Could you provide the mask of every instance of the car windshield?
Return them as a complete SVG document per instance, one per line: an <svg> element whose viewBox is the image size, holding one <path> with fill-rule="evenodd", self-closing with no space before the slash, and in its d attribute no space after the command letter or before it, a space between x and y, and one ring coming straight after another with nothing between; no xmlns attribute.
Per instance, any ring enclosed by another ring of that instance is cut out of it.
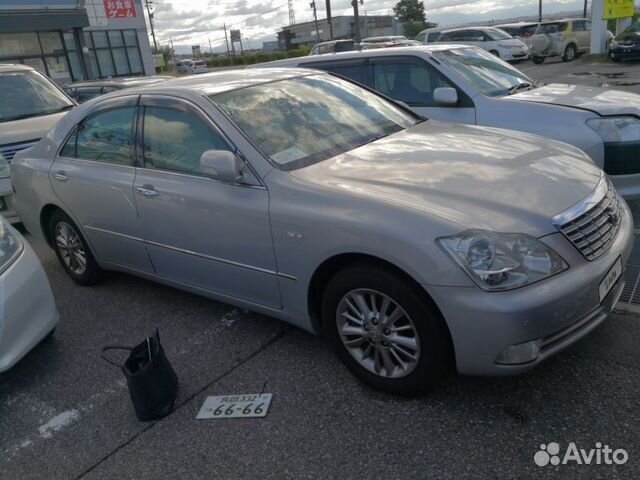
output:
<svg viewBox="0 0 640 480"><path fill-rule="evenodd" d="M514 92L514 89L521 85L525 85L531 88L536 84L532 80L511 66L497 59L491 54L479 48L459 48L433 52L433 54L437 59L453 69L479 91L489 96L503 96Z"/></svg>
<svg viewBox="0 0 640 480"><path fill-rule="evenodd" d="M633 23L624 30L624 33L635 33L640 32L640 22L636 22L634 23Z"/></svg>
<svg viewBox="0 0 640 480"><path fill-rule="evenodd" d="M385 99L354 84L328 75L310 75L263 84L214 95L210 97L254 143L262 153L283 170L291 170L309 165L354 149L362 145L412 126L417 122L416 118Z"/></svg>
<svg viewBox="0 0 640 480"><path fill-rule="evenodd" d="M32 117L46 115L60 112L72 108L74 104L54 85L42 75L34 71L14 71L0 74L0 89L3 99L0 103L0 123Z"/></svg>
<svg viewBox="0 0 640 480"><path fill-rule="evenodd" d="M499 29L493 29L489 30L484 31L494 40L503 40L512 38L512 36L504 31L503 31Z"/></svg>

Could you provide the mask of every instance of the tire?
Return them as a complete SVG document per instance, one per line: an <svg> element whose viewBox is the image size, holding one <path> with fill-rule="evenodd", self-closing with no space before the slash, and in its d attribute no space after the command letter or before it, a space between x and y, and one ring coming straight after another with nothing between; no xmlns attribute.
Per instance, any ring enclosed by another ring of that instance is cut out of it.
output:
<svg viewBox="0 0 640 480"><path fill-rule="evenodd" d="M355 376L370 386L390 393L402 395L415 395L427 392L448 372L452 364L452 350L449 332L442 316L425 293L398 274L385 269L359 265L340 271L328 283L322 296L322 319L325 333L340 359ZM359 309L363 299L370 315L377 310L381 318L374 316L367 322L368 327L359 326L343 314L359 320L368 315L359 315L348 304L347 299ZM385 327L385 319L393 318L398 311L397 319ZM376 297L376 309L372 309L371 294ZM383 311L385 296L389 301L385 315ZM407 355L407 351L415 356L413 361ZM344 341L353 343L350 350ZM394 335L390 328L399 328Z"/></svg>
<svg viewBox="0 0 640 480"><path fill-rule="evenodd" d="M499 52L496 50L492 50L488 53L490 53L498 58L501 58Z"/></svg>
<svg viewBox="0 0 640 480"><path fill-rule="evenodd" d="M52 214L49 223L49 233L55 253L60 263L71 278L80 285L93 285L99 282L103 279L105 274L104 270L99 267L82 234L71 218L62 211L58 210ZM67 249L62 248L65 243L71 247ZM84 257L84 265L82 264L81 257Z"/></svg>
<svg viewBox="0 0 640 480"><path fill-rule="evenodd" d="M545 61L545 57L541 56L532 56L531 59L534 64L541 64Z"/></svg>
<svg viewBox="0 0 640 480"><path fill-rule="evenodd" d="M577 50L575 45L571 44L569 44L565 49L565 50L564 54L562 58L563 62L570 62L576 59L577 55Z"/></svg>

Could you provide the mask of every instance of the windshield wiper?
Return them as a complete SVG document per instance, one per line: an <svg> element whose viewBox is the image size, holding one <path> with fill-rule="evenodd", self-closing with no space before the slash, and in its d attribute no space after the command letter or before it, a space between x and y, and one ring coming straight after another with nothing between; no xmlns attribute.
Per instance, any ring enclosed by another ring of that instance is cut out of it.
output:
<svg viewBox="0 0 640 480"><path fill-rule="evenodd" d="M520 91L524 91L529 90L536 88L536 87L535 83L527 82L521 82L515 85L514 85L508 89L508 94L511 95Z"/></svg>

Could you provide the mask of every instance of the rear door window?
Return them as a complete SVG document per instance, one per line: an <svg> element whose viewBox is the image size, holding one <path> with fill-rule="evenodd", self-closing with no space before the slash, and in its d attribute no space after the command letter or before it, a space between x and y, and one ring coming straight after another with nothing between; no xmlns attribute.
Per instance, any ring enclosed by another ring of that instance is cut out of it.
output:
<svg viewBox="0 0 640 480"><path fill-rule="evenodd" d="M438 87L454 87L446 78L431 66L420 60L408 58L399 58L373 62L374 88L378 91L396 100L402 101L411 106L424 107L433 107L438 106L433 99L433 92Z"/></svg>

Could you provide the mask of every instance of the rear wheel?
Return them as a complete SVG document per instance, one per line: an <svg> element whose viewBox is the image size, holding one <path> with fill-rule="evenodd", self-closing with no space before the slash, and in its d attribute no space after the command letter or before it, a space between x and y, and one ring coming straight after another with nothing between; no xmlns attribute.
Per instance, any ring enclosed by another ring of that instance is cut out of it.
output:
<svg viewBox="0 0 640 480"><path fill-rule="evenodd" d="M545 61L545 57L541 56L532 56L531 58L534 64L541 64Z"/></svg>
<svg viewBox="0 0 640 480"><path fill-rule="evenodd" d="M356 376L371 386L392 393L408 395L422 393L430 389L448 370L451 350L448 330L439 312L417 288L399 275L385 269L357 266L342 270L330 280L324 292L322 304L322 316L325 330L340 359Z"/></svg>
<svg viewBox="0 0 640 480"><path fill-rule="evenodd" d="M500 55L498 51L496 50L491 50L490 53L498 58L500 58Z"/></svg>
<svg viewBox="0 0 640 480"><path fill-rule="evenodd" d="M104 276L104 271L100 268L78 228L68 215L58 209L51 217L49 224L49 233L57 257L62 266L73 280L82 285L92 285L99 282Z"/></svg>
<svg viewBox="0 0 640 480"><path fill-rule="evenodd" d="M565 48L564 56L563 54L562 60L565 62L570 62L574 60L575 60L577 52L576 47L575 45L571 44Z"/></svg>

